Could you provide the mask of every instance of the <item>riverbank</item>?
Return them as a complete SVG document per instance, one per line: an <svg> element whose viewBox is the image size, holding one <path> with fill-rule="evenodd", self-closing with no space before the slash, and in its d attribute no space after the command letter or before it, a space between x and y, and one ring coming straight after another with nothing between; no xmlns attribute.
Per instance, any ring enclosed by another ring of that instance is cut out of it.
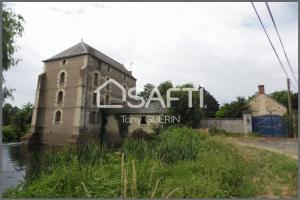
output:
<svg viewBox="0 0 300 200"><path fill-rule="evenodd" d="M159 198L202 198L235 197L297 197L297 188L298 166L295 160L276 153L264 150L230 144L219 139L196 130L185 128L172 128L164 131L154 140L148 142L126 139L121 150L112 151L95 144L82 147L68 147L58 150L49 148L41 151L38 157L33 158L30 171L31 178L26 180L24 184L20 185L5 192L3 197L37 197L41 198L62 197L95 197L110 198L127 197L148 198L152 197Z"/></svg>

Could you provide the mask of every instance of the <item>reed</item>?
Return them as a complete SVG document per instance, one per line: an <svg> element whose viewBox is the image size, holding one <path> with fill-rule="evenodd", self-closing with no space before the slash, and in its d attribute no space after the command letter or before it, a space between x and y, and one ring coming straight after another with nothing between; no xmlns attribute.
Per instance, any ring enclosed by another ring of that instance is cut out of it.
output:
<svg viewBox="0 0 300 200"><path fill-rule="evenodd" d="M151 169L151 171L148 185L150 189L151 186L153 175L155 167L155 164L154 164Z"/></svg>
<svg viewBox="0 0 300 200"><path fill-rule="evenodd" d="M131 193L132 197L134 197L136 193L137 189L137 179L136 168L134 162L134 160L132 160L132 176L131 189Z"/></svg>
<svg viewBox="0 0 300 200"><path fill-rule="evenodd" d="M124 179L123 194L124 198L128 197L127 196L127 186L128 182L127 177L127 173L125 169L124 172Z"/></svg>
<svg viewBox="0 0 300 200"><path fill-rule="evenodd" d="M153 192L151 194L150 198L154 198L154 197L156 193L156 191L158 187L159 183L161 179L160 177L156 182Z"/></svg>

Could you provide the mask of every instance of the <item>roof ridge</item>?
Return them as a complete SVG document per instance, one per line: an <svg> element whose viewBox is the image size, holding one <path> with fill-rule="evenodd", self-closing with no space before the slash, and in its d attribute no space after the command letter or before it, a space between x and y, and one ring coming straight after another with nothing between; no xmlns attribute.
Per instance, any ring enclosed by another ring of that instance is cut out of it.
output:
<svg viewBox="0 0 300 200"><path fill-rule="evenodd" d="M124 64L121 63L117 61L113 58L112 58L109 56L108 56L102 52L91 46L90 45L83 42L81 43L83 43L85 48L86 48L86 46L101 54L106 57L119 64L125 67ZM87 53L90 53L88 51L87 49ZM128 71L127 68L126 70Z"/></svg>
<svg viewBox="0 0 300 200"><path fill-rule="evenodd" d="M88 54L95 57L106 63L110 65L116 69L122 72L135 79L132 75L131 73L123 64L108 56L103 53L95 48L89 45L82 41L75 45L55 55L50 58L43 61L44 62L46 62L75 56Z"/></svg>
<svg viewBox="0 0 300 200"><path fill-rule="evenodd" d="M86 47L86 44L82 41L80 42L84 49L85 49L86 53L88 53L88 51Z"/></svg>

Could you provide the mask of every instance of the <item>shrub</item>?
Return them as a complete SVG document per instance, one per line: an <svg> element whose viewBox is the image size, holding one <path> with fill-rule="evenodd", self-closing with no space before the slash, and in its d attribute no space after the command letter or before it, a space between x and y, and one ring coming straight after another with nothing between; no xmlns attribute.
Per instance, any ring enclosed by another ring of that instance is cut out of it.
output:
<svg viewBox="0 0 300 200"><path fill-rule="evenodd" d="M5 142L14 141L18 139L19 139L16 131L15 127L14 127L10 125L6 126L3 126L3 141Z"/></svg>
<svg viewBox="0 0 300 200"><path fill-rule="evenodd" d="M153 137L145 131L143 129L139 128L140 129L135 129L132 134L131 137L131 138L135 139L139 139L148 140L152 139Z"/></svg>

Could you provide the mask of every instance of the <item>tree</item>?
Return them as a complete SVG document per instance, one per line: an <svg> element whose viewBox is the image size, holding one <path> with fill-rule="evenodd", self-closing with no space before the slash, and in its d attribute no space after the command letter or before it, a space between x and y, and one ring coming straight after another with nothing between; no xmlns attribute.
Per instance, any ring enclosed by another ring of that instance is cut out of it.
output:
<svg viewBox="0 0 300 200"><path fill-rule="evenodd" d="M144 85L144 90L137 95L140 96L144 98L146 102L147 100L148 99L153 88L155 88L155 85L154 85L150 83L146 83L148 84Z"/></svg>
<svg viewBox="0 0 300 200"><path fill-rule="evenodd" d="M10 9L3 6L2 21L2 34L3 38L2 43L2 77L3 77L3 72L4 71L6 71L11 67L17 64L20 60L20 59L13 57L14 53L16 52L18 48L15 42L17 38L22 36L24 28L23 27L24 20L22 16L18 14L16 14ZM11 93L15 90L5 87L7 86L3 86L3 93L2 95L3 101L8 97L13 97ZM3 83L5 82L4 78L3 78L2 79Z"/></svg>
<svg viewBox="0 0 300 200"><path fill-rule="evenodd" d="M200 119L204 116L203 110L200 108L200 104L199 91L195 92L192 93L192 106L193 107L189 108L188 103L188 92L186 91L181 91L183 90L179 91L172 92L172 97L177 97L180 99L177 101L171 101L170 109L169 107L168 110L168 114L172 116L176 116L176 117L180 116L180 124L195 128L196 128L199 123ZM188 83L181 86L177 86L177 87L182 88L194 88L193 84Z"/></svg>
<svg viewBox="0 0 300 200"><path fill-rule="evenodd" d="M18 111L19 110L16 106L14 107L10 104L9 103L5 103L2 109L3 117L3 126L9 125L12 124L12 120L14 116Z"/></svg>
<svg viewBox="0 0 300 200"><path fill-rule="evenodd" d="M242 117L244 112L247 112L249 107L248 103L244 97L237 97L237 100L235 101L230 102L232 103L227 103L220 107L218 111L216 113L216 117L219 118L240 118Z"/></svg>
<svg viewBox="0 0 300 200"><path fill-rule="evenodd" d="M276 91L270 94L271 97L282 104L288 108L288 94L287 90L282 90L280 91ZM298 110L298 93L296 93L291 95L292 109L294 110Z"/></svg>
<svg viewBox="0 0 300 200"><path fill-rule="evenodd" d="M30 103L26 103L28 104L23 105L21 109L19 109L17 113L14 116L12 120L12 123L16 128L18 135L18 137L20 137L24 135L30 126L32 115L33 109L33 105Z"/></svg>
<svg viewBox="0 0 300 200"><path fill-rule="evenodd" d="M162 97L165 97L167 93L167 91L169 88L173 88L173 85L171 81L165 81L159 84L161 85L158 86L158 90L159 90Z"/></svg>
<svg viewBox="0 0 300 200"><path fill-rule="evenodd" d="M288 107L288 94L287 90L282 90L280 91L276 91L270 94L271 97L280 103L287 107Z"/></svg>
<svg viewBox="0 0 300 200"><path fill-rule="evenodd" d="M217 100L206 90L204 88L203 96L204 94L203 100L204 98L204 113L205 117L210 118L214 118L216 113L219 109L219 104Z"/></svg>

